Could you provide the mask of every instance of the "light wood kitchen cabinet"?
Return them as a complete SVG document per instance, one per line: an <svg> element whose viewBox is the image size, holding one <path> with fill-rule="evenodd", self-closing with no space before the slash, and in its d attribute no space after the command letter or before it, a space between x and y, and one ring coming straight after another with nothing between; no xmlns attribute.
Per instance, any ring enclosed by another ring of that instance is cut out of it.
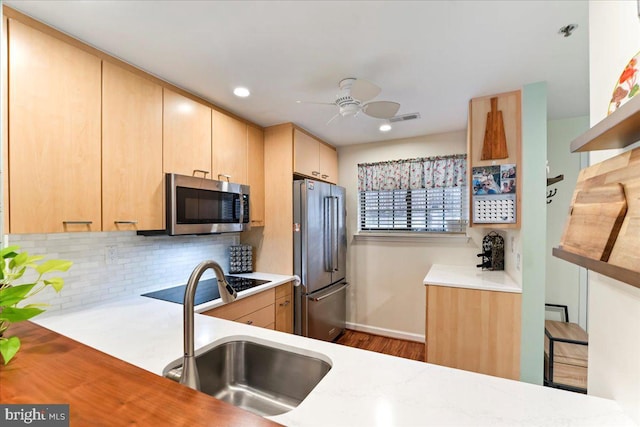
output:
<svg viewBox="0 0 640 427"><path fill-rule="evenodd" d="M333 147L327 145L323 143L319 143L319 166L321 173L321 179L334 183L338 183L338 157L337 150Z"/></svg>
<svg viewBox="0 0 640 427"><path fill-rule="evenodd" d="M227 181L248 185L247 166L247 140L248 136L247 124L230 116L212 109L212 165L213 169L211 178L216 180Z"/></svg>
<svg viewBox="0 0 640 427"><path fill-rule="evenodd" d="M288 333L293 333L293 299L292 282L291 282L275 287L275 330Z"/></svg>
<svg viewBox="0 0 640 427"><path fill-rule="evenodd" d="M163 114L163 172L168 173L174 173L192 176L195 172L196 176L203 177L212 178L212 166L211 162L212 156L212 109L164 87Z"/></svg>
<svg viewBox="0 0 640 427"><path fill-rule="evenodd" d="M295 127L293 132L294 154L294 173L333 183L337 183L337 152L334 147L327 145L315 138Z"/></svg>
<svg viewBox="0 0 640 427"><path fill-rule="evenodd" d="M426 290L426 356L427 362L485 374L518 380L520 375L521 293L491 291L441 286L427 285Z"/></svg>
<svg viewBox="0 0 640 427"><path fill-rule="evenodd" d="M271 329L275 329L275 289L271 288L259 293L207 311L201 314L216 317Z"/></svg>
<svg viewBox="0 0 640 427"><path fill-rule="evenodd" d="M162 87L106 61L103 63L102 124L102 133L103 231L132 230L153 230L163 228L163 175L162 152Z"/></svg>
<svg viewBox="0 0 640 427"><path fill-rule="evenodd" d="M101 224L101 62L99 58L14 20L9 20L9 140L8 145L10 193L10 233L39 233L73 231L100 231Z"/></svg>
<svg viewBox="0 0 640 427"><path fill-rule="evenodd" d="M247 161L248 165L248 183L250 187L250 204L251 226L265 226L265 185L264 162L264 132L260 129L253 126L248 126L248 157Z"/></svg>

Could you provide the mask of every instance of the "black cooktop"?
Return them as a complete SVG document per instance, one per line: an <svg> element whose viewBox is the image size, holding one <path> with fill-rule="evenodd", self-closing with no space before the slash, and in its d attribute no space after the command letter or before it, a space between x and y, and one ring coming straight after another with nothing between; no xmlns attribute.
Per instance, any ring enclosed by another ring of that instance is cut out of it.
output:
<svg viewBox="0 0 640 427"><path fill-rule="evenodd" d="M216 278L202 280L198 283L194 300L194 305L202 304L220 298ZM183 285L144 294L142 296L149 297L180 304L183 304L185 291L187 285ZM235 276L225 276L230 285L238 292L252 288L269 282L270 281L253 279Z"/></svg>

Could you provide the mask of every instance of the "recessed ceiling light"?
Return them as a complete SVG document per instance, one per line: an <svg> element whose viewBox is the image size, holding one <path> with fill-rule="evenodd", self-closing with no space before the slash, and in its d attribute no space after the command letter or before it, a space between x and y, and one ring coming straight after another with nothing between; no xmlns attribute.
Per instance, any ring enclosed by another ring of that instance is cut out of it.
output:
<svg viewBox="0 0 640 427"><path fill-rule="evenodd" d="M236 96L241 97L247 97L250 95L250 91L246 88L242 87L236 87L233 92Z"/></svg>
<svg viewBox="0 0 640 427"><path fill-rule="evenodd" d="M390 124L382 124L379 128L380 131L383 132L387 132L391 130L392 128Z"/></svg>

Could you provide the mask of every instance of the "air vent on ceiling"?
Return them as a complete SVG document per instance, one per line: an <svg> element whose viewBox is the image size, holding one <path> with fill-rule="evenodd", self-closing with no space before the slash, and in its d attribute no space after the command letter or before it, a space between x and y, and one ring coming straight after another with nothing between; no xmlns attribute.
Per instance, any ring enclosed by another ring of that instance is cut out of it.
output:
<svg viewBox="0 0 640 427"><path fill-rule="evenodd" d="M389 119L389 122L393 123L398 122L417 119L421 117L419 113L408 113L410 114L398 115L400 116L395 116Z"/></svg>

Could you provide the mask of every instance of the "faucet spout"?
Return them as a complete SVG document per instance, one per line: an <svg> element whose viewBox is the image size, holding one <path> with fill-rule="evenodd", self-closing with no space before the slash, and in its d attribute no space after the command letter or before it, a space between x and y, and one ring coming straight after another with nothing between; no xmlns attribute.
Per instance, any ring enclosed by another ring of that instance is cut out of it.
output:
<svg viewBox="0 0 640 427"><path fill-rule="evenodd" d="M237 294L234 288L227 282L222 269L218 263L211 260L200 262L192 272L189 278L185 292L183 307L184 325L184 352L182 373L180 379L180 383L184 384L193 389L200 390L199 377L195 360L194 327L194 301L197 286L201 277L206 270L210 268L214 270L216 276L218 288L223 303L228 303L233 301L237 298Z"/></svg>

